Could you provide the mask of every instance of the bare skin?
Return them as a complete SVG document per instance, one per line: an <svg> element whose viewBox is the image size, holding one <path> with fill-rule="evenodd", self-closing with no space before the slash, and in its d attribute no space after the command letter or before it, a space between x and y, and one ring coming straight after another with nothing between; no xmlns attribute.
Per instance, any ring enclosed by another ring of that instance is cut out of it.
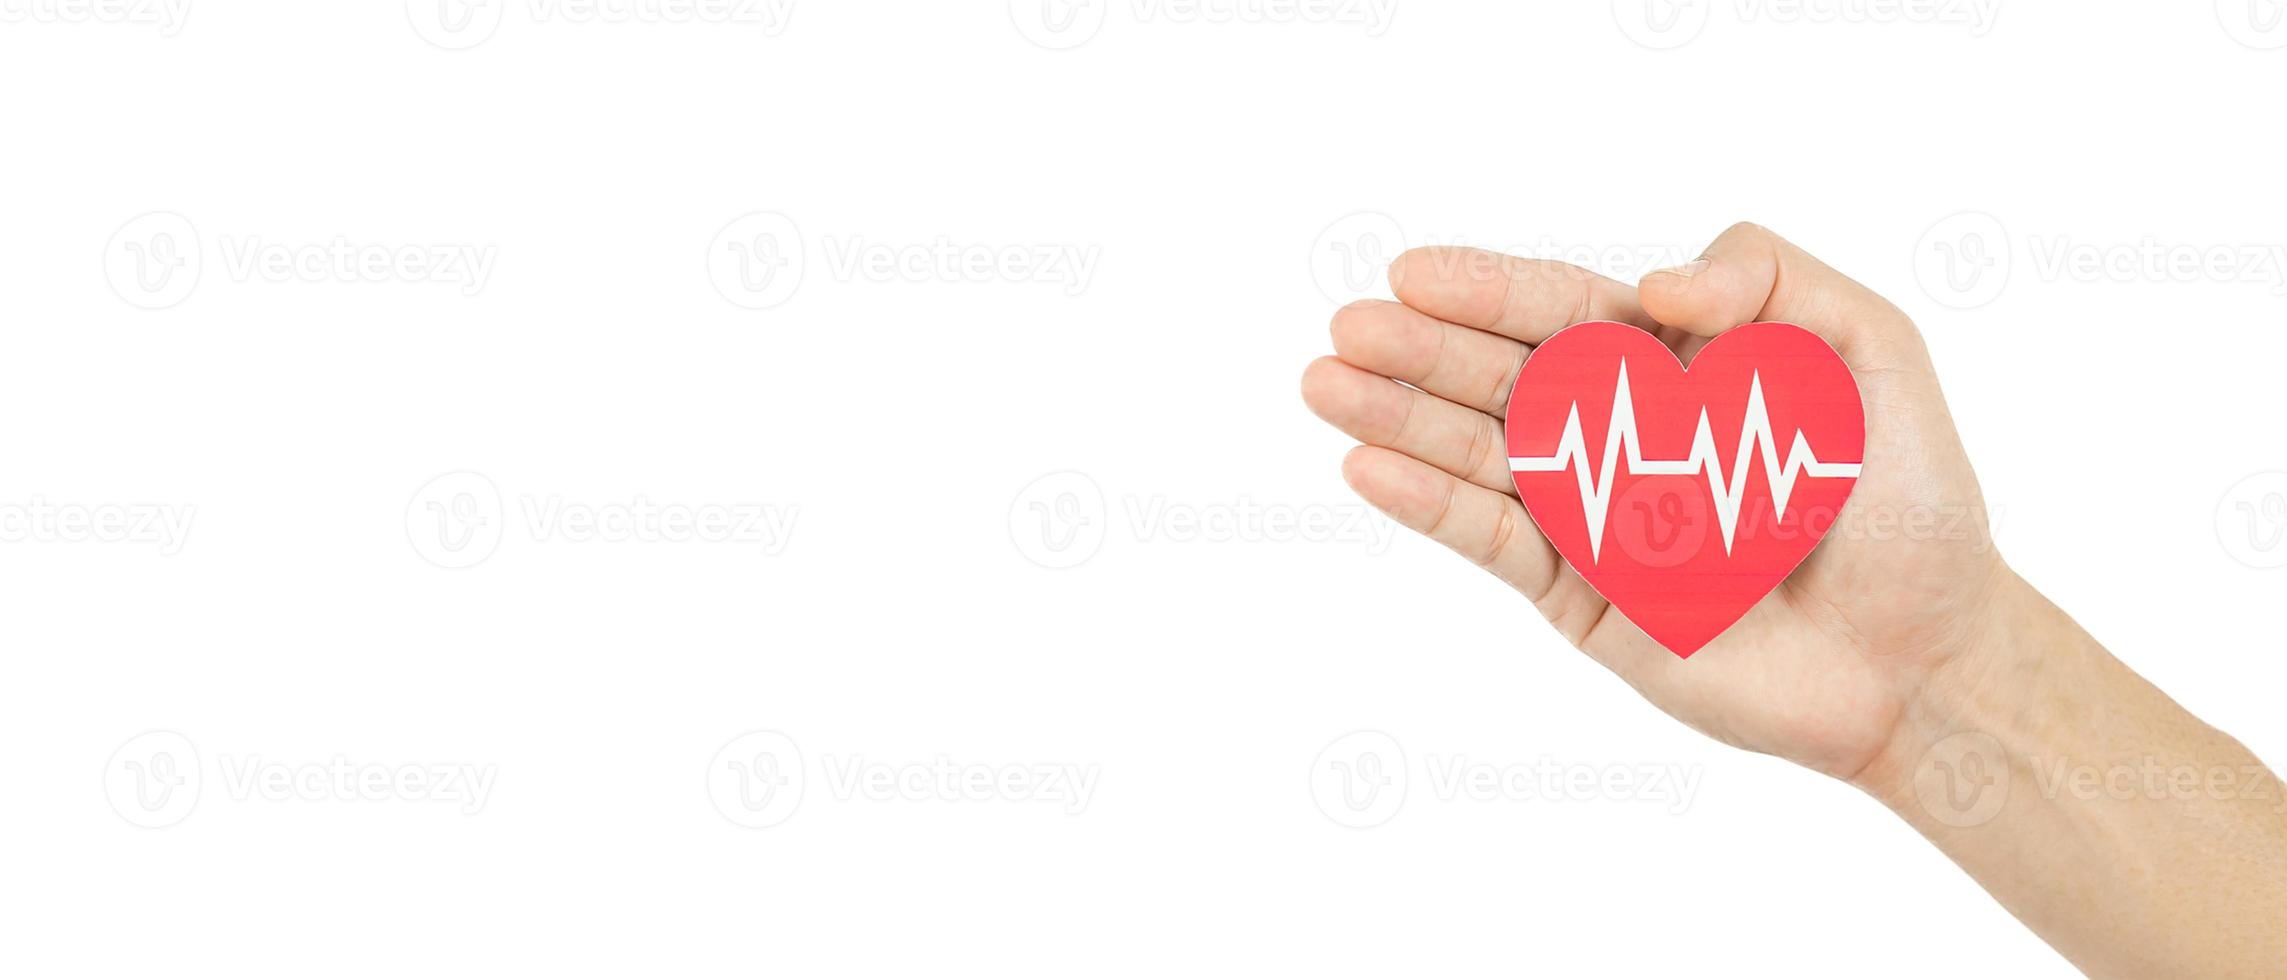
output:
<svg viewBox="0 0 2287 980"><path fill-rule="evenodd" d="M2287 974L2287 794L2246 748L2196 719L2116 660L2008 568L1990 542L1983 499L1915 325L1895 306L1765 229L1744 223L1722 233L1697 262L1650 274L1635 288L1565 265L1458 248L1411 250L1391 265L1396 302L1367 301L1339 310L1331 328L1336 355L1313 362L1302 379L1305 402L1324 419L1363 443L1342 462L1345 478L1370 504L1477 563L1529 599L1562 635L1673 716L1725 743L1789 759L1867 790L1929 836L2016 915L2092 977L2255 977ZM1602 600L1543 540L1514 493L1500 419L1529 346L1572 323L1602 318L1649 329L1685 359L1731 326L1766 319L1797 323L1827 339L1854 371L1867 412L1866 467L1836 528L1785 583L1687 662L1674 657Z"/></svg>

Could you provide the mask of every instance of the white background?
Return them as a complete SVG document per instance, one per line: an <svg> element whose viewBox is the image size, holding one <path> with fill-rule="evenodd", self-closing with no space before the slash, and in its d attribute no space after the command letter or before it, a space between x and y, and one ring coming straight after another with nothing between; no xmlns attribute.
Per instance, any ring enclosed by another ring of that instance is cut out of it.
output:
<svg viewBox="0 0 2287 980"><path fill-rule="evenodd" d="M2015 566L2181 702L2276 761L2286 754L2277 523L2287 479L2276 388L2287 345L2277 101L2287 56L2276 3L1820 5L1538 3L1246 4L1241 22L1143 3L811 3L628 21L504 0L454 34L428 1L196 3L178 23L46 0L0 0L0 531L7 632L0 682L0 972L51 977L206 969L251 976L552 973L677 975L2070 976L2073 972L1893 815L1839 783L1710 743L1637 700L1487 575L1361 511L1336 470L1347 441L1309 416L1294 390L1338 300L1383 290L1368 269L1403 244L1458 242L1578 256L1623 279L1689 256L1732 220L1763 221L1907 307L1926 332ZM1438 791L1431 770L1453 764L1691 773L1695 791L1480 800ZM940 759L976 773L1082 772L1089 794L878 795L835 781L854 764L927 778ZM476 770L491 780L482 800L396 788L267 793L247 773L323 773L337 758L355 774ZM1325 777L1362 746L1403 765L1362 830ZM442 269L359 270L364 256L489 255L481 284ZM2142 254L2268 255L2180 277ZM2053 265L2060 248L2119 260L2094 276ZM694 531L705 510L793 522ZM169 514L189 521L182 541L136 527ZM259 256L312 260L266 277Z"/></svg>

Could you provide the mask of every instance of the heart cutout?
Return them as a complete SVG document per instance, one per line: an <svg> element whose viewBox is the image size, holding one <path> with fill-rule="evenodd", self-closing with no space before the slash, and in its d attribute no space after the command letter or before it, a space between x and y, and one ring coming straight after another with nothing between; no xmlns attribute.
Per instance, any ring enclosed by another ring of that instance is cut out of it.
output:
<svg viewBox="0 0 2287 980"><path fill-rule="evenodd" d="M1731 329L1702 347L1688 368L1649 332L1626 324L1598 320L1566 327L1530 351L1512 390L1505 430L1513 479L1529 515L1558 552L1597 592L1665 648L1686 659L1737 621L1802 563L1834 524L1861 471L1865 443L1863 406L1854 376L1828 343L1792 323L1758 322Z"/></svg>

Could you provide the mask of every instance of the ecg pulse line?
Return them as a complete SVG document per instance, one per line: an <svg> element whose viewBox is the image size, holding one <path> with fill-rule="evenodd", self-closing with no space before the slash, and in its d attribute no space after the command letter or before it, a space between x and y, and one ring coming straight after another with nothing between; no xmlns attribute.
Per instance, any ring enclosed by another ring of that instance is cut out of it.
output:
<svg viewBox="0 0 2287 980"><path fill-rule="evenodd" d="M1555 454L1543 457L1510 457L1513 472L1561 472L1569 468L1576 473L1591 543L1592 561L1599 560L1617 462L1625 442L1627 471L1641 475L1692 475L1705 470L1727 556L1730 552L1744 499L1747 475L1757 446L1771 486L1774 517L1782 517L1797 478L1857 478L1863 464L1819 461L1799 428L1784 460L1780 459L1757 372L1752 375L1745 418L1730 479L1725 481L1706 409L1702 407L1688 457L1681 460L1647 460L1642 455L1624 357L1621 362L1600 470L1592 475L1577 399L1572 405Z"/></svg>

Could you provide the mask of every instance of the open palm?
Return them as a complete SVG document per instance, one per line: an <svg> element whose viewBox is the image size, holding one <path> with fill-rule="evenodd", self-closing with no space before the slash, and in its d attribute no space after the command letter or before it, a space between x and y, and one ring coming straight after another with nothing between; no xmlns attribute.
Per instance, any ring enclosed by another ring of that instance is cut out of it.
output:
<svg viewBox="0 0 2287 980"><path fill-rule="evenodd" d="M1331 328L1336 355L1312 362L1303 379L1303 398L1318 415L1363 443L1343 461L1345 478L1363 497L1398 521L1465 555L1524 594L1563 636L1675 717L1727 743L1784 757L1847 780L1874 763L1913 695L1967 643L2007 573L1990 543L1981 495L1912 322L1894 306L1763 228L1742 224L1725 231L1693 264L1648 275L1636 289L1567 265L1459 248L1416 249L1393 262L1389 280L1400 302L1365 301L1339 310ZM1792 575L1733 626L1686 661L1671 655L1602 599L1544 540L1515 495L1501 422L1511 388L1532 345L1571 323L1601 319L1632 323L1654 333L1687 363L1709 340L1736 325L1765 319L1797 323L1829 341L1856 375L1868 420L1863 473L1833 531Z"/></svg>

